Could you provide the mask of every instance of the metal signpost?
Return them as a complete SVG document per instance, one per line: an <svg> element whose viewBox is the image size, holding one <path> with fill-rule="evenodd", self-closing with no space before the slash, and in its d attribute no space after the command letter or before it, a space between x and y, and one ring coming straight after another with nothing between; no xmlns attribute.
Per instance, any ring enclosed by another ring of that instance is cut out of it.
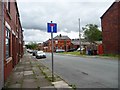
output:
<svg viewBox="0 0 120 90"><path fill-rule="evenodd" d="M51 33L51 42L52 46L51 44L52 49L52 53L51 51L52 57L52 82L54 82L54 60L53 56L54 48L53 37L53 33L57 33L57 24L56 23L52 23L52 20L51 23L47 23L47 32L50 33Z"/></svg>

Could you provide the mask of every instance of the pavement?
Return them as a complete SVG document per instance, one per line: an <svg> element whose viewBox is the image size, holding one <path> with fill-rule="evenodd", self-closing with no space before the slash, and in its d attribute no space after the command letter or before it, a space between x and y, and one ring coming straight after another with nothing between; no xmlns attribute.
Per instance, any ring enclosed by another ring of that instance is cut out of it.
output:
<svg viewBox="0 0 120 90"><path fill-rule="evenodd" d="M31 54L26 53L20 61L13 70L8 78L5 82L4 88L2 89L11 89L12 87L12 89L16 88L14 89L23 88L21 89L26 88L24 89L29 88L30 90L30 88L38 90L44 90L48 89L50 90L50 89L54 90L62 88L66 88L70 89L72 87L69 87L69 85L61 79L58 79L58 81L52 82L50 81L52 80L48 80L50 79L46 76L44 75L48 75L41 69L44 68L45 68L45 66L41 64L40 65L40 61L38 64L38 60L30 58L33 57L29 55ZM48 71L50 72L48 68L46 71L48 72Z"/></svg>

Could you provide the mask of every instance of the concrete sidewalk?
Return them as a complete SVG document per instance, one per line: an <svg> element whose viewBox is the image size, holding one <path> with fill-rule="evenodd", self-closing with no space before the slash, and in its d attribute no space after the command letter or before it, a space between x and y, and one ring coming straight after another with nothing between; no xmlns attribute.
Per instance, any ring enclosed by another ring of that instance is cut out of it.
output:
<svg viewBox="0 0 120 90"><path fill-rule="evenodd" d="M45 89L53 89L51 90L55 89L54 85L52 85L50 81L48 81L42 73L40 69L37 65L37 60L32 60L29 55L30 54L26 53L18 64L17 66L16 64L16 66L9 77L5 83L5 85L4 89L13 88L29 88L29 89L31 88L39 90L43 89L47 90Z"/></svg>

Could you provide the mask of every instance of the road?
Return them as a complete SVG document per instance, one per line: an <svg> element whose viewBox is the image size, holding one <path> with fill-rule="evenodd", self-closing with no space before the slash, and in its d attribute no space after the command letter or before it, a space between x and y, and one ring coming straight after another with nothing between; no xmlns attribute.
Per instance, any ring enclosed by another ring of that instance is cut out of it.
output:
<svg viewBox="0 0 120 90"><path fill-rule="evenodd" d="M65 81L69 83L69 84L76 85L77 88L117 88L118 86L118 60L112 60L89 57L82 57L72 56L64 55L54 54L54 70L56 74L62 77ZM51 69L51 55L50 53L46 53L47 57L46 59L39 59L39 61L43 63L45 65Z"/></svg>

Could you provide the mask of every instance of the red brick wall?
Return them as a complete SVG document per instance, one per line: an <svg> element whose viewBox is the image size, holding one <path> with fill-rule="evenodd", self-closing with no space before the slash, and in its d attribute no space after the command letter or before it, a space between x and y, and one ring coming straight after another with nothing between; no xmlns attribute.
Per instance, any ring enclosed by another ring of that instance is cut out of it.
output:
<svg viewBox="0 0 120 90"><path fill-rule="evenodd" d="M11 52L12 52L11 47L11 43L12 41L10 39L10 56L9 60L7 59L6 58L6 46L5 48L6 44L5 46L6 38L5 40L6 36L6 26L4 26L4 80L6 80L12 70L12 59L11 55L12 56ZM4 16L5 20L10 26L12 29L12 25L11 20L6 8L6 4L5 3L4 10ZM10 33L11 35L11 32ZM11 39L11 36L10 37Z"/></svg>
<svg viewBox="0 0 120 90"><path fill-rule="evenodd" d="M4 79L6 80L13 68L19 61L20 57L19 59L19 51L20 53L20 55L22 51L20 52L19 49L19 40L23 41L21 40L23 39L19 39L20 36L18 36L18 34L19 33L21 33L21 34L19 34L19 35L23 35L22 34L22 28L20 24L21 23L17 21L19 20L18 17L19 16L17 11L16 4L15 2L11 2L10 5L10 12L9 14L6 8L6 4L5 2L4 15L5 21L9 24L11 28L10 33L11 34L10 39L10 57L8 59L10 60L6 60L6 54L5 50L6 52L6 47L5 47L4 48ZM4 32L6 29L5 27L7 26L4 26ZM7 34L4 34L4 40L5 42L5 35ZM5 44L4 42L4 46L6 45ZM21 31L19 31L20 29Z"/></svg>
<svg viewBox="0 0 120 90"><path fill-rule="evenodd" d="M13 68L12 67L12 59L10 57L8 61L10 61L4 65L4 80L8 79L7 78L7 76L8 78Z"/></svg>
<svg viewBox="0 0 120 90"><path fill-rule="evenodd" d="M1 17L2 13L2 2L0 0L0 90L2 89L4 81L3 76L4 72L3 74L3 53L2 52L3 50L2 43L3 45L2 41L3 39L2 34L3 36L2 29L2 15Z"/></svg>
<svg viewBox="0 0 120 90"><path fill-rule="evenodd" d="M117 2L113 4L107 11L103 16L101 19L102 19L102 29L103 33L102 31L103 39L103 43L104 53L107 54L117 54L118 52L118 35L119 37L118 33L118 29L119 31L118 26L118 13L119 15L118 10L118 3Z"/></svg>
<svg viewBox="0 0 120 90"><path fill-rule="evenodd" d="M118 35L118 52L120 55L120 3L119 1L118 8L119 8L118 11L119 9L118 14L119 12L118 16L119 14L118 19L118 30L119 28Z"/></svg>

